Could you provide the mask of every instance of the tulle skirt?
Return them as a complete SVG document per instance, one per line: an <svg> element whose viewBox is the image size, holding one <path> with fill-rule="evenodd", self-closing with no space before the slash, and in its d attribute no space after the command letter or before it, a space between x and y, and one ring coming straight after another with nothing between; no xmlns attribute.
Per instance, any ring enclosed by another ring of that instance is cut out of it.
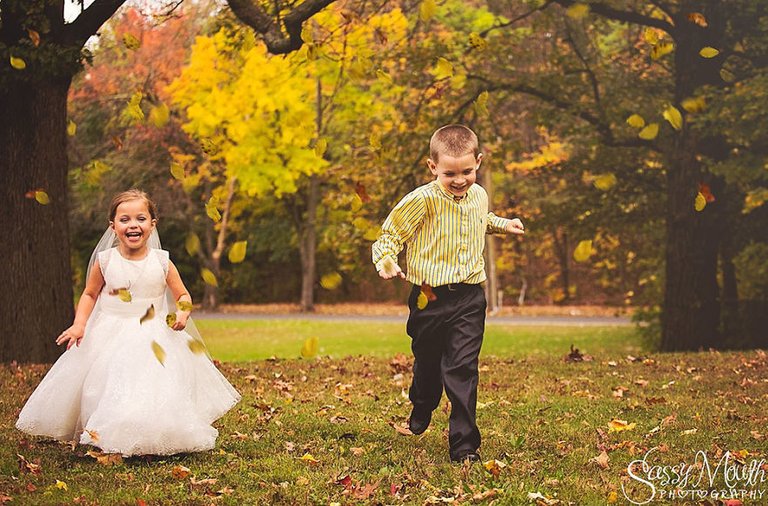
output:
<svg viewBox="0 0 768 506"><path fill-rule="evenodd" d="M66 351L52 367L21 411L16 427L30 434L93 445L108 453L119 453L125 456L150 454L161 455L208 450L214 447L218 432L211 424L238 402L240 396L204 353L188 343L194 339L183 331L175 331L166 326L164 313L142 323L138 312L144 313L149 305L134 300L132 304L108 303L97 316L89 321L81 346Z"/></svg>

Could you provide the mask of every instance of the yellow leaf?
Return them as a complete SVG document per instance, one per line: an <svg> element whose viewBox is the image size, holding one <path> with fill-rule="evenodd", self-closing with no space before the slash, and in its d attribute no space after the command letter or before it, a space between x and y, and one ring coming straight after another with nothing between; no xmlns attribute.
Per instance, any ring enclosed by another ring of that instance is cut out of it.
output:
<svg viewBox="0 0 768 506"><path fill-rule="evenodd" d="M480 93L475 101L474 106L475 110L478 115L483 115L483 116L488 114L487 104L489 95L488 91L484 91Z"/></svg>
<svg viewBox="0 0 768 506"><path fill-rule="evenodd" d="M191 312L193 309L193 305L190 301L177 301L176 304L177 309L181 311L187 312Z"/></svg>
<svg viewBox="0 0 768 506"><path fill-rule="evenodd" d="M576 3L567 8L566 13L568 16L574 19L581 19L585 17L589 14L590 10L590 5L581 3Z"/></svg>
<svg viewBox="0 0 768 506"><path fill-rule="evenodd" d="M26 68L26 62L21 58L10 56L10 63L13 68L18 70L22 70Z"/></svg>
<svg viewBox="0 0 768 506"><path fill-rule="evenodd" d="M697 25L703 27L707 27L708 24L704 15L698 12L692 12L687 15L688 20Z"/></svg>
<svg viewBox="0 0 768 506"><path fill-rule="evenodd" d="M656 45L660 39L659 40L659 35L657 31L653 28L648 27L644 29L643 37L646 42L652 45Z"/></svg>
<svg viewBox="0 0 768 506"><path fill-rule="evenodd" d="M707 204L706 199L702 193L698 192L695 198L694 206L695 210L699 212L704 210Z"/></svg>
<svg viewBox="0 0 768 506"><path fill-rule="evenodd" d="M185 176L184 167L180 164L178 162L172 161L170 165L170 172L173 178L177 180L183 180Z"/></svg>
<svg viewBox="0 0 768 506"><path fill-rule="evenodd" d="M61 481L57 479L56 478L55 485L55 486L57 489L67 491L68 489L66 482Z"/></svg>
<svg viewBox="0 0 768 506"><path fill-rule="evenodd" d="M319 158L323 157L327 149L328 143L327 139L323 138L319 138L315 144L314 151L315 155Z"/></svg>
<svg viewBox="0 0 768 506"><path fill-rule="evenodd" d="M470 46L481 51L486 49L488 46L487 40L478 34L472 31L469 36L469 42Z"/></svg>
<svg viewBox="0 0 768 506"><path fill-rule="evenodd" d="M306 339L303 344L301 350L301 356L305 358L311 358L317 355L319 348L319 339L316 335Z"/></svg>
<svg viewBox="0 0 768 506"><path fill-rule="evenodd" d="M608 494L607 501L609 504L613 504L617 502L618 498L618 495L616 491L612 491Z"/></svg>
<svg viewBox="0 0 768 506"><path fill-rule="evenodd" d="M167 105L163 103L151 108L149 119L157 128L161 128L169 121L169 117L170 113Z"/></svg>
<svg viewBox="0 0 768 506"><path fill-rule="evenodd" d="M205 283L209 285L214 287L218 286L218 283L216 277L212 271L206 268L201 268L201 276Z"/></svg>
<svg viewBox="0 0 768 506"><path fill-rule="evenodd" d="M140 105L144 95L141 91L136 91L131 97L127 106L126 105L125 113L129 118L135 121L139 121L143 120L145 116L143 111Z"/></svg>
<svg viewBox="0 0 768 506"><path fill-rule="evenodd" d="M388 73L381 69L377 69L376 72L377 78L381 79L381 80L386 82L391 85L393 81L391 76Z"/></svg>
<svg viewBox="0 0 768 506"><path fill-rule="evenodd" d="M593 184L597 188L602 191L606 191L613 187L617 182L616 176L612 173L608 173L600 176L596 178Z"/></svg>
<svg viewBox="0 0 768 506"><path fill-rule="evenodd" d="M191 352L196 355L207 354L207 349L204 343L200 340L196 339L193 339L188 341L187 345Z"/></svg>
<svg viewBox="0 0 768 506"><path fill-rule="evenodd" d="M309 22L305 22L301 30L301 38L304 43L311 44L314 42L313 33L313 28Z"/></svg>
<svg viewBox="0 0 768 506"><path fill-rule="evenodd" d="M170 327L172 327L176 322L177 318L175 313L173 312L167 314L166 319L166 324Z"/></svg>
<svg viewBox="0 0 768 506"><path fill-rule="evenodd" d="M387 275L392 276L396 275L396 264L394 260L390 256L386 256L382 262L382 271L386 273Z"/></svg>
<svg viewBox="0 0 768 506"><path fill-rule="evenodd" d="M627 118L626 122L631 126L635 128L643 128L645 125L645 121L643 117L637 114L632 114L631 116Z"/></svg>
<svg viewBox="0 0 768 506"><path fill-rule="evenodd" d="M199 251L200 247L200 240L196 233L192 232L186 237L185 244L185 248L190 256L194 256Z"/></svg>
<svg viewBox="0 0 768 506"><path fill-rule="evenodd" d="M50 203L50 199L48 194L43 190L36 190L34 193L35 200L40 204L43 205L47 205Z"/></svg>
<svg viewBox="0 0 768 506"><path fill-rule="evenodd" d="M674 129L679 130L683 127L683 118L681 113L677 108L670 104L665 109L663 112L663 116L671 125Z"/></svg>
<svg viewBox="0 0 768 506"><path fill-rule="evenodd" d="M423 0L420 6L419 11L419 16L422 21L426 22L430 20L436 13L437 7L435 0Z"/></svg>
<svg viewBox="0 0 768 506"><path fill-rule="evenodd" d="M378 150L382 148L381 140L381 136L379 132L375 131L370 134L369 143L371 148L375 150Z"/></svg>
<svg viewBox="0 0 768 506"><path fill-rule="evenodd" d="M117 289L116 294L121 301L124 302L128 303L132 301L132 296L130 291L126 288L121 288Z"/></svg>
<svg viewBox="0 0 768 506"><path fill-rule="evenodd" d="M623 431L632 430L636 427L636 423L628 423L625 421L617 419L614 419L608 424L609 428L609 432L619 432Z"/></svg>
<svg viewBox="0 0 768 506"><path fill-rule="evenodd" d="M500 475L502 469L506 467L506 465L503 461L495 460L490 460L483 463L484 468L493 476L496 478Z"/></svg>
<svg viewBox="0 0 768 506"><path fill-rule="evenodd" d="M375 241L379 238L381 231L380 227L376 226L371 226L364 232L363 238L368 241Z"/></svg>
<svg viewBox="0 0 768 506"><path fill-rule="evenodd" d="M337 288L341 284L342 280L342 276L337 272L331 272L333 273L326 274L321 277L320 283L323 288L329 290L333 290Z"/></svg>
<svg viewBox="0 0 768 506"><path fill-rule="evenodd" d="M717 49L708 46L703 48L699 51L700 56L701 56L705 58L712 58L716 56L720 53Z"/></svg>
<svg viewBox="0 0 768 506"><path fill-rule="evenodd" d="M135 50L141 47L141 42L133 35L129 33L125 33L122 38L124 44L127 49L131 50Z"/></svg>
<svg viewBox="0 0 768 506"><path fill-rule="evenodd" d="M660 41L651 48L651 57L653 60L657 60L670 53L674 50L674 43L667 41Z"/></svg>
<svg viewBox="0 0 768 506"><path fill-rule="evenodd" d="M461 73L454 75L451 79L451 87L456 90L460 90L465 86L467 79L466 74Z"/></svg>
<svg viewBox="0 0 768 506"><path fill-rule="evenodd" d="M305 453L301 458L301 460L306 462L307 463L312 465L320 463L318 462L320 461L316 459L309 453Z"/></svg>
<svg viewBox="0 0 768 506"><path fill-rule="evenodd" d="M146 321L153 319L155 315L155 309L153 304L151 304L144 315L140 318L140 324L142 324Z"/></svg>
<svg viewBox="0 0 768 506"><path fill-rule="evenodd" d="M585 262L591 257L594 252L592 246L592 240L581 240L575 249L573 256L575 261L580 262Z"/></svg>
<svg viewBox="0 0 768 506"><path fill-rule="evenodd" d="M702 112L706 107L706 100L702 97L690 97L685 99L681 103L683 109L690 113L695 113Z"/></svg>
<svg viewBox="0 0 768 506"><path fill-rule="evenodd" d="M641 139L648 140L652 140L656 138L658 134L659 128L658 123L650 123L641 130L638 135Z"/></svg>
<svg viewBox="0 0 768 506"><path fill-rule="evenodd" d="M39 33L37 31L30 29L27 30L30 39L35 47L39 47L41 40Z"/></svg>
<svg viewBox="0 0 768 506"><path fill-rule="evenodd" d="M425 309L427 306L429 301L427 295L422 291L421 291L417 299L417 304L416 304L418 309L421 310Z"/></svg>
<svg viewBox="0 0 768 506"><path fill-rule="evenodd" d="M177 465L172 468L172 477L179 480L183 480L187 478L191 473L191 469L181 465Z"/></svg>
<svg viewBox="0 0 768 506"><path fill-rule="evenodd" d="M247 241L238 241L233 244L230 249L228 254L228 258L231 263L238 263L242 262L245 258L247 246Z"/></svg>
<svg viewBox="0 0 768 506"><path fill-rule="evenodd" d="M153 352L156 358L161 365L163 365L166 357L166 353L163 347L155 341L153 339L151 346Z"/></svg>
<svg viewBox="0 0 768 506"><path fill-rule="evenodd" d="M67 133L70 137L75 135L77 130L77 125L74 121L70 120L69 121L67 127Z"/></svg>
<svg viewBox="0 0 768 506"><path fill-rule="evenodd" d="M220 221L222 217L218 209L217 210L218 199L212 196L205 205L206 211L207 216L216 223Z"/></svg>
<svg viewBox="0 0 768 506"><path fill-rule="evenodd" d="M453 64L443 57L439 57L435 66L432 72L436 80L440 80L448 78L453 76L454 71Z"/></svg>
<svg viewBox="0 0 768 506"><path fill-rule="evenodd" d="M307 44L304 46L308 49L306 49L306 56L308 61L316 61L319 55L319 50L317 45L312 43L311 44Z"/></svg>

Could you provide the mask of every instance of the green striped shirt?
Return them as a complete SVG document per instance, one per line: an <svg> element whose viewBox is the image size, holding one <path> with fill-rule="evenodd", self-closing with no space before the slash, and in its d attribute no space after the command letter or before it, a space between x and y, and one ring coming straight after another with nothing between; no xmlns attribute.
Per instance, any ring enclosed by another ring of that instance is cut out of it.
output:
<svg viewBox="0 0 768 506"><path fill-rule="evenodd" d="M385 257L390 256L394 261L406 243L407 281L419 285L425 282L433 287L454 283L478 284L486 279L483 255L486 233L505 233L510 220L498 217L488 211L488 199L486 191L479 185L473 184L461 200L456 201L453 195L435 180L414 190L403 198L393 209L382 226L382 233L372 247L372 258L377 270L382 270Z"/></svg>

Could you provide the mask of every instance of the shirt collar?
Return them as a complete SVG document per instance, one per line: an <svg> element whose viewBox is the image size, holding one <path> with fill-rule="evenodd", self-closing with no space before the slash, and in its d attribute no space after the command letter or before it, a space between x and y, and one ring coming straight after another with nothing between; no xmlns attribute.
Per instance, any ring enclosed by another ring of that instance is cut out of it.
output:
<svg viewBox="0 0 768 506"><path fill-rule="evenodd" d="M439 180L435 180L436 185L442 194L446 197L452 200L457 203L459 203L467 199L468 191L461 197L457 197L441 184Z"/></svg>

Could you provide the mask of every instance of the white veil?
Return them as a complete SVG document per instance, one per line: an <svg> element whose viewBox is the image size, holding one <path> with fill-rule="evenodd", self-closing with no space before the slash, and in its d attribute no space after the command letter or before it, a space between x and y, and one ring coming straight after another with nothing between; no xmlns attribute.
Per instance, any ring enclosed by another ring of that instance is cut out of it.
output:
<svg viewBox="0 0 768 506"><path fill-rule="evenodd" d="M117 237L112 227L108 227L95 247L90 257L86 273L86 283L89 278L91 270L98 258L99 253L117 246L118 244ZM184 330L192 337L201 343L204 343L203 339L191 317L188 319ZM152 231L148 240L147 245L150 249L162 249L159 235L156 226ZM166 285L165 295L168 312L176 311L176 302L170 289ZM97 301L91 316L92 319L100 309L100 297Z"/></svg>

